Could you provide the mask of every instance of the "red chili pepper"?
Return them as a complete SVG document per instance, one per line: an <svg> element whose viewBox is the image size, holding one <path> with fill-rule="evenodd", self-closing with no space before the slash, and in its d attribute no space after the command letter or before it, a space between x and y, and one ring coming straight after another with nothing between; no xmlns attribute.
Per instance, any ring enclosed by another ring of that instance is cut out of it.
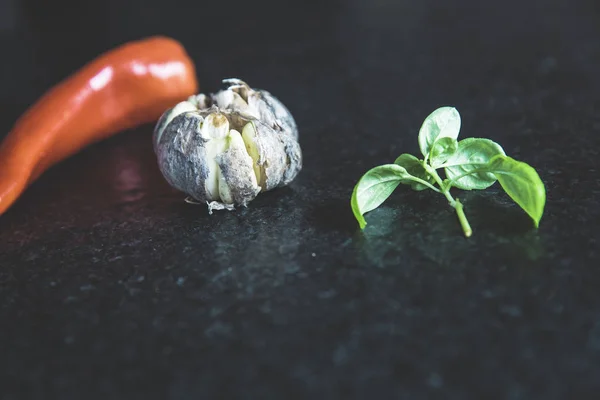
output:
<svg viewBox="0 0 600 400"><path fill-rule="evenodd" d="M74 74L51 89L20 117L0 147L0 214L4 213L30 184L49 168L90 144L106 138L118 132L146 123L156 121L165 110L180 101L198 92L194 63L179 42L165 37L155 37L128 43L101 55Z"/></svg>

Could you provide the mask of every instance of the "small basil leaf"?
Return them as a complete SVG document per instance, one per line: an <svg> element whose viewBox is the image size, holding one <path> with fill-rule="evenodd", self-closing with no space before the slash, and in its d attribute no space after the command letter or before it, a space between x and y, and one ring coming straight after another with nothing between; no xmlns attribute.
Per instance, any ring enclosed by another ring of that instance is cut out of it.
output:
<svg viewBox="0 0 600 400"><path fill-rule="evenodd" d="M430 152L430 163L432 167L436 168L443 164L456 152L458 147L458 143L456 139L448 137L444 137L437 140L433 145Z"/></svg>
<svg viewBox="0 0 600 400"><path fill-rule="evenodd" d="M432 176L426 172L420 160L414 156L406 153L401 155L396 159L394 163L403 167L411 175L433 184L434 180ZM422 183L411 180L403 180L401 183L410 185L413 190L420 191L429 188Z"/></svg>
<svg viewBox="0 0 600 400"><path fill-rule="evenodd" d="M352 210L362 230L367 224L363 216L366 213L380 206L403 180L410 179L410 174L403 167L393 164L388 164L373 168L365 173L355 187L352 195L351 204Z"/></svg>
<svg viewBox="0 0 600 400"><path fill-rule="evenodd" d="M536 228L539 227L539 223L543 215L546 199L545 187L538 174L534 168L523 162L517 161L510 157L502 155L498 155L491 159L488 166L491 172L497 177L500 184L507 194L533 219Z"/></svg>
<svg viewBox="0 0 600 400"><path fill-rule="evenodd" d="M424 157L429 157L429 155L435 142L440 139L446 137L457 139L460 130L461 122L460 116L457 110L452 107L441 107L431 113L424 121L420 129L418 139L421 151Z"/></svg>
<svg viewBox="0 0 600 400"><path fill-rule="evenodd" d="M487 164L495 155L505 155L504 151L500 145L488 139L476 138L468 138L458 142L458 150L447 160L445 164L450 166L445 168L446 177L451 180L472 171L481 169L482 164ZM492 185L496 180L496 176L488 172L475 172L472 174L464 176L453 183L453 186L465 190L480 189L484 189Z"/></svg>

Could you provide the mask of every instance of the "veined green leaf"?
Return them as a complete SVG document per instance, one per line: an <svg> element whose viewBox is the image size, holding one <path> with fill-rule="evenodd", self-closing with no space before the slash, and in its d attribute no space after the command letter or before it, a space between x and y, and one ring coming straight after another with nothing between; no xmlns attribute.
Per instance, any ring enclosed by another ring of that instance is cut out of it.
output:
<svg viewBox="0 0 600 400"><path fill-rule="evenodd" d="M406 169L401 166L394 164L386 164L371 169L360 179L354 189L351 200L351 206L356 219L359 223L361 229L364 229L367 223L363 216L366 213L380 206L391 194L399 184L407 180L416 179L408 173Z"/></svg>
<svg viewBox="0 0 600 400"><path fill-rule="evenodd" d="M429 158L431 166L435 169L445 163L450 157L454 155L458 148L458 143L456 139L448 137L444 137L437 140L433 145L431 149Z"/></svg>
<svg viewBox="0 0 600 400"><path fill-rule="evenodd" d="M497 155L490 160L489 165L489 171L494 174L505 191L533 220L536 228L539 227L539 223L543 215L546 199L545 187L538 174L534 168L527 164L516 160L510 157L502 155Z"/></svg>
<svg viewBox="0 0 600 400"><path fill-rule="evenodd" d="M496 176L489 172L474 172L470 175L469 172L481 169L486 164L496 155L505 155L504 151L500 145L488 139L476 138L468 138L458 142L458 149L450 158L446 160L445 165L449 165L445 168L446 177L450 180L460 178L453 182L453 186L465 190L480 189L484 189L492 185L496 180Z"/></svg>
<svg viewBox="0 0 600 400"><path fill-rule="evenodd" d="M405 154L401 155L396 159L394 163L403 167L411 175L433 184L434 180L432 176L426 172L422 164L422 161L416 157L410 154ZM428 188L427 186L419 182L412 180L405 180L400 183L409 184L413 190L420 191Z"/></svg>
<svg viewBox="0 0 600 400"><path fill-rule="evenodd" d="M424 157L428 158L435 143L438 140L446 137L454 139L457 139L461 125L460 115L456 109L452 107L441 107L432 112L425 120L422 125L419 132L418 140L421 151Z"/></svg>

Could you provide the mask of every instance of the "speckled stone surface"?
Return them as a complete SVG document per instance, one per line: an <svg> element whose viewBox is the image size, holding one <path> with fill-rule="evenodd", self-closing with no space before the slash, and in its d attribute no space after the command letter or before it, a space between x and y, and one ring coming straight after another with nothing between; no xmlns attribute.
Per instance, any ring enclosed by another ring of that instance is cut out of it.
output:
<svg viewBox="0 0 600 400"><path fill-rule="evenodd" d="M600 10L594 1L358 1L258 2L118 1L85 4L73 0L4 2L1 22L0 128L3 133L40 93L104 50L130 39L161 33L180 39L196 62L203 91L217 91L220 79L234 76L272 92L288 106L298 122L306 166L290 187L261 195L246 209L209 215L204 207L183 203L183 195L169 188L159 173L152 150L152 125L129 131L90 148L47 172L0 221L0 399L507 399L595 399L600 391L600 271L598 264L600 113ZM501 143L508 154L534 165L548 188L547 208L538 232L527 217L496 185L485 192L459 193L475 233L467 241L443 196L400 188L380 209L368 214L369 227L361 234L348 207L353 186L364 171L406 152L418 153L417 130L426 115L441 104L457 106L463 118L462 137L483 136Z"/></svg>

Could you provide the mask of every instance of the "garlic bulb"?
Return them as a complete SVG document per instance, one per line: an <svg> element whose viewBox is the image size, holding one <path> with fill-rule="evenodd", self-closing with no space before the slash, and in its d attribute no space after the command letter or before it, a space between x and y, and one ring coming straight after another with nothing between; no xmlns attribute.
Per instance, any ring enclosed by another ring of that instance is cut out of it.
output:
<svg viewBox="0 0 600 400"><path fill-rule="evenodd" d="M186 193L197 201L207 203L210 213L214 209L232 209L236 206L245 206L261 192L289 184L297 175L302 167L302 155L298 139L298 129L292 116L286 107L267 91L253 89L240 79L227 79L228 88L211 95L200 94L189 98L163 113L154 130L153 143L160 170L170 185Z"/></svg>

